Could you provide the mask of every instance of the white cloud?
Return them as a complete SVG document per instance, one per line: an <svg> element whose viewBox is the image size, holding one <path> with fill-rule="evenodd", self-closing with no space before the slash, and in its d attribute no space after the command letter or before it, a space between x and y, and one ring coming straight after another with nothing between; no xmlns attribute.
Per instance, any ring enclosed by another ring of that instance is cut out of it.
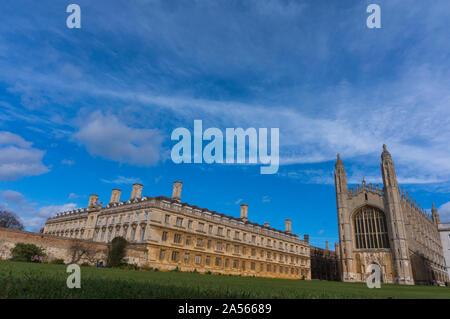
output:
<svg viewBox="0 0 450 319"><path fill-rule="evenodd" d="M438 212L440 216L441 222L450 222L450 201L444 204L439 207Z"/></svg>
<svg viewBox="0 0 450 319"><path fill-rule="evenodd" d="M42 163L42 159L45 153L44 151L31 147L32 144L18 135L4 131L0 131L0 180L15 180L25 176L39 175L47 172L50 170Z"/></svg>
<svg viewBox="0 0 450 319"><path fill-rule="evenodd" d="M0 208L13 212L17 215L27 230L38 231L42 227L44 227L46 219L55 215L56 213L75 209L78 206L74 203L70 203L59 205L52 205L37 207L37 203L29 202L22 193L12 190L7 190L3 191L0 191L0 197L2 201L0 201Z"/></svg>
<svg viewBox="0 0 450 319"><path fill-rule="evenodd" d="M267 203L271 201L270 197L266 195L264 197L263 195L262 201L263 203Z"/></svg>
<svg viewBox="0 0 450 319"><path fill-rule="evenodd" d="M121 122L114 115L104 115L100 112L94 112L81 127L79 131L73 135L74 139L81 144L85 145L88 152L92 155L100 156L107 159L124 163L134 164L144 166L149 166L154 164L160 160L162 137L157 129L139 129L130 127Z"/></svg>

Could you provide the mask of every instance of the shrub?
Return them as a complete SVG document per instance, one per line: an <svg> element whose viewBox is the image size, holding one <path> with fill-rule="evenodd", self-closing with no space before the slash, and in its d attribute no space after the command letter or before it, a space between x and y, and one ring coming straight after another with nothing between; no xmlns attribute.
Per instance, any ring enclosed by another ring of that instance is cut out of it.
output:
<svg viewBox="0 0 450 319"><path fill-rule="evenodd" d="M107 266L110 267L119 267L121 264L122 259L125 257L127 242L125 238L121 237L115 237L112 241L110 247L108 251L107 262Z"/></svg>
<svg viewBox="0 0 450 319"><path fill-rule="evenodd" d="M90 264L86 262L84 262L80 265L83 266L90 266Z"/></svg>
<svg viewBox="0 0 450 319"><path fill-rule="evenodd" d="M55 260L51 261L51 264L55 264L64 265L65 263L63 259L53 259Z"/></svg>
<svg viewBox="0 0 450 319"><path fill-rule="evenodd" d="M17 243L14 248L11 249L12 258L11 259L15 261L22 261L31 262L32 257L36 255L40 257L46 256L45 255L44 249L37 246L33 244Z"/></svg>

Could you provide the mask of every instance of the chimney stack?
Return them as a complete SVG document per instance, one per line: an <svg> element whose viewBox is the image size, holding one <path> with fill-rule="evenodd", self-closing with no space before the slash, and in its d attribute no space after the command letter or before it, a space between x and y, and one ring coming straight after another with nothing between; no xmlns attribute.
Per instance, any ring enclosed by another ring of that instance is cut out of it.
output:
<svg viewBox="0 0 450 319"><path fill-rule="evenodd" d="M241 210L240 217L244 222L248 220L248 205L244 203L242 204L241 205Z"/></svg>
<svg viewBox="0 0 450 319"><path fill-rule="evenodd" d="M326 240L325 245L325 249L328 250L329 250L328 240L327 242Z"/></svg>
<svg viewBox="0 0 450 319"><path fill-rule="evenodd" d="M98 204L98 195L92 194L89 197L88 208L93 208L97 206Z"/></svg>
<svg viewBox="0 0 450 319"><path fill-rule="evenodd" d="M265 227L270 228L270 224L267 222L265 222L264 225Z"/></svg>
<svg viewBox="0 0 450 319"><path fill-rule="evenodd" d="M304 241L307 243L309 243L309 236L310 235L306 234L304 236Z"/></svg>
<svg viewBox="0 0 450 319"><path fill-rule="evenodd" d="M286 219L285 222L285 230L287 233L291 233L292 232L291 225L291 221L290 219Z"/></svg>
<svg viewBox="0 0 450 319"><path fill-rule="evenodd" d="M137 198L141 198L143 186L144 185L136 183L132 185L132 190L131 197L130 199L132 200Z"/></svg>
<svg viewBox="0 0 450 319"><path fill-rule="evenodd" d="M175 181L173 185L172 199L177 201L180 202L181 200L182 182L178 181Z"/></svg>
<svg viewBox="0 0 450 319"><path fill-rule="evenodd" d="M111 195L110 203L118 203L120 201L121 191L120 189L113 189Z"/></svg>

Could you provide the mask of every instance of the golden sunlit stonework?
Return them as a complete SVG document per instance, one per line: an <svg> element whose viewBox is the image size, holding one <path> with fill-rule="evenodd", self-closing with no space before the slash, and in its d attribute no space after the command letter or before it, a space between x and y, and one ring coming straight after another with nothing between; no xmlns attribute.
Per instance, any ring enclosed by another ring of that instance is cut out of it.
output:
<svg viewBox="0 0 450 319"><path fill-rule="evenodd" d="M430 215L413 200L404 190L399 188L391 155L384 144L382 154L381 170L383 181L383 187L368 184L363 180L362 184L349 189L344 165L339 155L335 165L335 181L339 234L339 244L336 249L342 280L346 281L363 282L370 274L365 271L370 264L377 264L381 269L382 281L388 283L411 284L434 284L443 285L449 282L444 260L443 249L438 229L440 218L434 204Z"/></svg>
<svg viewBox="0 0 450 319"><path fill-rule="evenodd" d="M105 206L98 202L98 195L91 195L87 208L57 214L54 218L48 218L43 232L49 235L107 243L117 236L125 237L130 243L138 243L145 246L148 251L147 258L147 266L165 270L173 270L206 272L250 276L298 279L311 279L310 264L310 249L308 235L302 241L298 235L291 233L291 220L286 218L286 229L283 231L271 228L269 224L259 225L248 220L248 206L242 203L240 218L232 217L185 203L181 203L182 182L174 182L172 198L142 196L142 184L133 184L131 198L127 201L120 201L121 190L116 189L112 190L110 202Z"/></svg>

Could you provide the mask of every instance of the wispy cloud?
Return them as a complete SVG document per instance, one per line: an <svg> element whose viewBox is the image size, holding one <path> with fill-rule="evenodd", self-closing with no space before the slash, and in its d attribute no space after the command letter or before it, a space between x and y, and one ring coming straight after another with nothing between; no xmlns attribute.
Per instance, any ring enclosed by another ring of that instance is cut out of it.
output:
<svg viewBox="0 0 450 319"><path fill-rule="evenodd" d="M111 180L107 179L101 179L102 182L112 184L127 184L142 183L142 180L139 178L131 177L117 176L116 178Z"/></svg>

